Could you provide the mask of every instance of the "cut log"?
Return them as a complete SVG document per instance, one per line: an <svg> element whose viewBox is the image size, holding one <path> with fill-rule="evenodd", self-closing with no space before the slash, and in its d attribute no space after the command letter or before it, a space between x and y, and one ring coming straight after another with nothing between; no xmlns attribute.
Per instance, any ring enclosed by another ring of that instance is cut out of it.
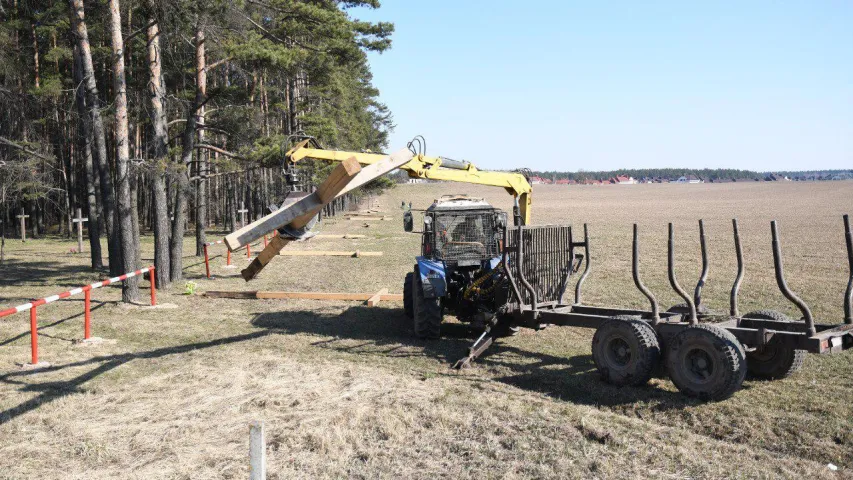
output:
<svg viewBox="0 0 853 480"><path fill-rule="evenodd" d="M302 228L327 204L333 199L369 182L407 163L414 155L407 149L402 149L373 164L366 166L353 176L344 175L339 172L334 179L335 172L342 168L344 163L350 163L344 170L349 173L352 169L350 160L354 161L359 168L358 162L353 158L348 159L337 167L317 191L297 202L281 209L227 236L225 240L228 248L232 250L261 237L268 232L288 224L294 228ZM245 269L240 272L246 282L255 277L287 244L289 240L283 238L281 242L270 242L261 254Z"/></svg>
<svg viewBox="0 0 853 480"><path fill-rule="evenodd" d="M284 225L290 225L295 229L303 228L323 206L340 193L355 179L362 167L354 157L340 163L318 189L318 190L296 202L271 213L256 221L226 236L225 242L229 250L233 251L261 238L266 234Z"/></svg>

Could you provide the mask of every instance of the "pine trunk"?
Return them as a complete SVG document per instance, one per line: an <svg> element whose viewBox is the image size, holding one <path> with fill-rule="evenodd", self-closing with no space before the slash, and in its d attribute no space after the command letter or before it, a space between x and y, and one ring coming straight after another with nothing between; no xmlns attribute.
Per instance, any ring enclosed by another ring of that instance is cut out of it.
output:
<svg viewBox="0 0 853 480"><path fill-rule="evenodd" d="M88 220L87 224L89 237L91 260L92 269L102 269L103 265L100 238L100 220L98 214L96 181L92 156L92 131L90 119L86 112L86 99L85 92L81 89L76 89L76 104L80 119L80 129L82 133L82 146L80 150L83 157L86 191L86 199L88 207ZM75 85L82 81L82 61L79 48L75 47L74 52L75 65L74 74Z"/></svg>
<svg viewBox="0 0 853 480"><path fill-rule="evenodd" d="M118 187L118 215L123 273L137 270L138 252L135 239L139 234L134 228L133 214L134 200L132 196L129 166L129 135L124 56L124 43L121 28L121 18L119 0L109 0L111 35L111 42L113 57L113 83L115 116L116 168ZM122 300L126 302L137 302L139 295L139 277L134 276L123 281Z"/></svg>
<svg viewBox="0 0 853 480"><path fill-rule="evenodd" d="M166 287L171 283L171 276L169 246L170 233L166 186L164 176L168 160L168 135L165 108L166 95L163 81L160 42L160 33L158 24L153 24L147 29L148 49L150 112L152 131L152 155L154 166L150 169L151 197L153 213L152 223L154 234L154 260L157 286Z"/></svg>
<svg viewBox="0 0 853 480"><path fill-rule="evenodd" d="M99 176L103 216L107 231L110 273L118 276L122 267L121 252L116 224L115 199L112 179L110 174L105 131L101 113L101 102L98 92L85 18L83 0L69 0L72 12L72 21L82 64L82 71L86 93L86 103L91 121L93 144L92 157L98 172Z"/></svg>
<svg viewBox="0 0 853 480"><path fill-rule="evenodd" d="M196 256L203 256L203 247L206 242L207 210L208 200L207 181L204 177L208 175L207 156L207 151L200 150L197 155L196 167L198 179L196 183ZM207 81L205 50L203 29L199 28L197 33L196 48L196 67L197 99L206 99ZM198 121L203 127L205 123L205 109L202 105L198 110ZM199 143L204 143L205 130L202 126L198 132Z"/></svg>

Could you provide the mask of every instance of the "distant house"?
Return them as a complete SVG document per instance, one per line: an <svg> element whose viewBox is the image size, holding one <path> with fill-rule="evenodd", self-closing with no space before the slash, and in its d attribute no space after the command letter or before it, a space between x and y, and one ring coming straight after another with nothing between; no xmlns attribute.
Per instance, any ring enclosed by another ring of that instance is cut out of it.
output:
<svg viewBox="0 0 853 480"><path fill-rule="evenodd" d="M675 183L696 184L700 184L705 182L702 179L696 176L691 174L691 175L682 176L677 179Z"/></svg>
<svg viewBox="0 0 853 480"><path fill-rule="evenodd" d="M530 183L534 185L537 184L545 184L544 179L540 178L542 177L535 176L531 176L529 179Z"/></svg>
<svg viewBox="0 0 853 480"><path fill-rule="evenodd" d="M568 185L570 184L570 180L568 179L560 179L555 182L556 185Z"/></svg>
<svg viewBox="0 0 853 480"><path fill-rule="evenodd" d="M614 184L624 185L631 184L636 184L637 182L633 177L621 175L616 175L618 176L612 177L609 181L609 183Z"/></svg>

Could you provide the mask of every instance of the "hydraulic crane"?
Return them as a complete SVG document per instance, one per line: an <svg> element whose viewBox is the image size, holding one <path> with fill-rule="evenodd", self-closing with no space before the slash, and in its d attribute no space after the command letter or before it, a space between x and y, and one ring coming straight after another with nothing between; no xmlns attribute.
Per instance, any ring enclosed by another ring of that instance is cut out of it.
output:
<svg viewBox="0 0 853 480"><path fill-rule="evenodd" d="M529 225L531 218L532 189L526 175L516 172L499 172L479 170L473 163L442 157L430 157L425 154L425 142L421 142L422 136L417 138L408 144L415 157L399 168L407 172L410 178L417 178L442 181L449 181L502 187L515 198L517 209L516 214L520 217L524 225ZM387 155L368 152L353 152L322 149L313 138L305 138L285 153L285 161L295 163L306 158L329 161L340 162L353 157L362 165L371 165L383 159Z"/></svg>

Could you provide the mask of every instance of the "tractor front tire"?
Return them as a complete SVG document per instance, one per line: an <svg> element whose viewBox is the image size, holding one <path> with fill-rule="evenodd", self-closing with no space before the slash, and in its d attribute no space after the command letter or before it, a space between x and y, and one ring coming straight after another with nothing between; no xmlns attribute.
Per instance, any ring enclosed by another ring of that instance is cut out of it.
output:
<svg viewBox="0 0 853 480"><path fill-rule="evenodd" d="M674 384L683 394L704 400L717 401L726 399L735 393L741 386L747 372L746 365L746 355L743 347L732 333L717 326L705 324L686 327L669 341L666 359L669 375Z"/></svg>
<svg viewBox="0 0 853 480"><path fill-rule="evenodd" d="M414 325L414 331L417 337L424 339L435 339L440 337L440 328L443 318L443 308L441 304L440 298L436 298L428 299L424 297L421 277L417 266L412 276L413 321Z"/></svg>
<svg viewBox="0 0 853 480"><path fill-rule="evenodd" d="M413 297L412 293L413 289L413 274L414 273L410 272L406 274L403 286L403 299L405 315L410 319L414 319L413 304Z"/></svg>
<svg viewBox="0 0 853 480"><path fill-rule="evenodd" d="M602 323L593 336L592 345L593 359L603 380L611 384L622 386L628 385L637 386L645 384L651 377L660 360L660 347L655 330L645 321L629 317L616 317Z"/></svg>
<svg viewBox="0 0 853 480"><path fill-rule="evenodd" d="M801 368L808 351L794 349L780 345L767 345L763 347L747 353L747 369L750 377L758 379L773 380L787 378ZM760 310L745 314L743 318L791 322L790 318L780 312L773 310Z"/></svg>

